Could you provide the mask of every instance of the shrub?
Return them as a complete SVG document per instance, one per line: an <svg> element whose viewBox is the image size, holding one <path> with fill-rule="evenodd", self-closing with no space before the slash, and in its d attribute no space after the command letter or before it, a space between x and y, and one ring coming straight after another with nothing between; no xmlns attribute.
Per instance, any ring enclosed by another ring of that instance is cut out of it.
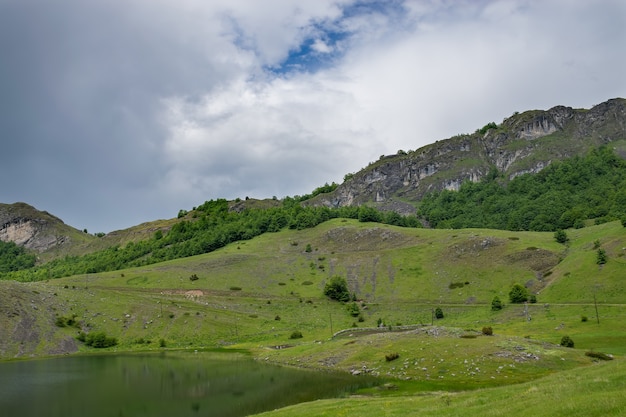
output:
<svg viewBox="0 0 626 417"><path fill-rule="evenodd" d="M348 290L346 281L344 278L337 276L333 276L326 284L324 290L324 294L331 299L339 301L345 302L350 300L350 294Z"/></svg>
<svg viewBox="0 0 626 417"><path fill-rule="evenodd" d="M166 347L166 343L165 339L161 338L159 341L159 347L163 348Z"/></svg>
<svg viewBox="0 0 626 417"><path fill-rule="evenodd" d="M230 289L232 291L241 291L242 289L241 287L235 286L231 286Z"/></svg>
<svg viewBox="0 0 626 417"><path fill-rule="evenodd" d="M498 311L502 309L503 307L502 303L499 297L498 296L494 296L491 303L491 310L494 311Z"/></svg>
<svg viewBox="0 0 626 417"><path fill-rule="evenodd" d="M75 314L70 317L69 318L61 316L57 317L55 320L55 325L58 327L67 327L65 326L78 328L80 327L80 323L76 320L76 316Z"/></svg>
<svg viewBox="0 0 626 417"><path fill-rule="evenodd" d="M84 342L86 346L97 348L105 348L117 345L118 343L117 339L113 337L109 337L103 332L98 332L86 334L83 332L81 332L77 339Z"/></svg>
<svg viewBox="0 0 626 417"><path fill-rule="evenodd" d="M583 315L582 317L581 315L581 322L586 322L588 321L588 317Z"/></svg>
<svg viewBox="0 0 626 417"><path fill-rule="evenodd" d="M614 359L612 355L606 354L601 352L587 351L589 352L585 352L585 355L593 358L607 361L608 360L612 360Z"/></svg>
<svg viewBox="0 0 626 417"><path fill-rule="evenodd" d="M353 303L348 304L347 309L349 313L352 317L356 317L359 316L360 312L359 306L358 306L356 302L351 302Z"/></svg>
<svg viewBox="0 0 626 417"><path fill-rule="evenodd" d="M529 302L533 304L537 302L537 299L535 294L531 294L529 297Z"/></svg>
<svg viewBox="0 0 626 417"><path fill-rule="evenodd" d="M438 306L435 310L435 318L439 319L443 319L444 318L444 314L441 308L439 307Z"/></svg>
<svg viewBox="0 0 626 417"><path fill-rule="evenodd" d="M289 337L289 339L298 339L303 337L302 333L299 331L293 331Z"/></svg>
<svg viewBox="0 0 626 417"><path fill-rule="evenodd" d="M574 341L567 335L566 335L561 338L560 345L565 347L572 348L574 347Z"/></svg>
<svg viewBox="0 0 626 417"><path fill-rule="evenodd" d="M565 231L563 230L558 230L554 233L554 237L557 242L563 244L567 243L569 240L569 239Z"/></svg>
<svg viewBox="0 0 626 417"><path fill-rule="evenodd" d="M491 326L484 326L482 329L482 334L485 335L489 336L493 335L493 330Z"/></svg>
<svg viewBox="0 0 626 417"><path fill-rule="evenodd" d="M389 362L395 360L399 358L399 354L397 353L389 353L391 354L386 354L385 357L386 361Z"/></svg>
<svg viewBox="0 0 626 417"><path fill-rule="evenodd" d="M310 244L307 244L305 250L305 252L309 253L312 252L312 248Z"/></svg>
<svg viewBox="0 0 626 417"><path fill-rule="evenodd" d="M596 263L599 265L605 265L608 259L606 252L604 249L601 248L597 250L597 258Z"/></svg>
<svg viewBox="0 0 626 417"><path fill-rule="evenodd" d="M199 279L200 278L196 275L198 274L193 273L195 274L192 274L189 278L191 281L195 281Z"/></svg>
<svg viewBox="0 0 626 417"><path fill-rule="evenodd" d="M490 122L481 128L476 131L482 135L483 135L488 131L492 129L497 129L497 124L494 122Z"/></svg>
<svg viewBox="0 0 626 417"><path fill-rule="evenodd" d="M276 315L274 319L276 321L280 321L281 319L282 318L278 315Z"/></svg>
<svg viewBox="0 0 626 417"><path fill-rule="evenodd" d="M528 291L525 287L520 284L515 283L509 293L509 298L511 303L523 303L527 301L529 296Z"/></svg>

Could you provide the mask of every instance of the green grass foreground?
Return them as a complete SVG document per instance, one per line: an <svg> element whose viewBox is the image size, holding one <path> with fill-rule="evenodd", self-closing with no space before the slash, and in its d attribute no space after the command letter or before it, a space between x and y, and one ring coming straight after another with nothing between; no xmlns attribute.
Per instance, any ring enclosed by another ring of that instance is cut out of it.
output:
<svg viewBox="0 0 626 417"><path fill-rule="evenodd" d="M301 416L358 416L362 417L401 416L461 416L465 417L516 416L552 417L556 416L587 417L621 416L626 415L626 362L621 360L594 365L586 368L560 372L528 383L466 392L440 392L398 397L358 398L323 400L293 406L259 415L278 417Z"/></svg>

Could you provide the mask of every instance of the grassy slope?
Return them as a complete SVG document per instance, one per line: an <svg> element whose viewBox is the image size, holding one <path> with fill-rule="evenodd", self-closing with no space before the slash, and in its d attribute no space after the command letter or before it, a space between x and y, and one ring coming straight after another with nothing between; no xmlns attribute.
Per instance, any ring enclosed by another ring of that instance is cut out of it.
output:
<svg viewBox="0 0 626 417"><path fill-rule="evenodd" d="M407 229L335 219L310 230L296 231L286 230L225 247L214 253L123 271L79 276L39 283L22 284L0 281L0 355L6 358L72 351L76 328L59 328L54 325L55 316L76 316L87 328L117 337L123 350L156 349L161 338L171 347L195 348L229 345L251 349L257 357L273 362L320 368L329 367L373 373L396 380L399 390L388 393L396 397L423 390L460 390L528 381L592 363L584 354L585 348L622 355L626 352L624 289L622 281L626 267L622 248L626 246L626 229L616 222L567 232L572 242L567 246L556 243L551 233L523 233L487 230L441 230ZM324 282L333 275L345 276L351 288L368 308L362 310L364 322L357 322L341 304L323 298ZM352 326L375 327L379 317L386 325L430 324L433 306L441 306L446 317L430 326L404 333L386 331L376 334L349 334L331 339L332 333ZM490 301L497 294L506 304L508 291L514 282L524 283L538 293L538 303L530 306L508 305L501 312L490 311ZM595 263L595 240L608 252L609 262L600 270ZM580 350L557 347L562 335L571 335ZM431 401L439 405L443 401L412 397L390 400L402 411L402 401ZM493 326L494 337L479 336L481 327ZM288 338L293 330L300 330L305 337L294 341ZM600 324L596 322L593 291L599 304ZM400 359L389 363L383 358L390 353L399 353ZM276 345L294 345L288 349L271 349ZM450 289L450 283L463 283L463 287ZM191 274L198 274L198 281L188 280ZM361 407L360 403L349 402L350 407ZM582 323L581 314L590 319Z"/></svg>
<svg viewBox="0 0 626 417"><path fill-rule="evenodd" d="M626 362L620 361L596 365L583 370L566 371L524 384L485 389L471 392L443 393L394 397L360 398L325 400L296 405L261 415L282 417L310 415L319 416L401 416L412 415L445 417L450 416L479 417L500 416L504 415L544 417L553 416L588 417L621 416L626 413L626 398L623 394L626 389Z"/></svg>

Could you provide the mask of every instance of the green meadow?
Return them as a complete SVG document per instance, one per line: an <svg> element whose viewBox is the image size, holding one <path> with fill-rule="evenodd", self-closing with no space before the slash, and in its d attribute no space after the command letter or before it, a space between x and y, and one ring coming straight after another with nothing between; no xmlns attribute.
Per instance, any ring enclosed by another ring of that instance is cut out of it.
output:
<svg viewBox="0 0 626 417"><path fill-rule="evenodd" d="M568 243L557 243L553 233L477 229L443 230L406 228L334 218L312 229L269 232L250 240L237 242L211 253L126 270L82 275L33 283L0 282L1 327L14 330L13 338L0 340L0 355L5 358L64 353L58 346L75 344L81 352L97 351L74 340L80 329L115 337L119 344L104 351L226 348L247 350L260 361L314 369L332 369L381 377L382 387L361 392L357 397L306 403L273 412L267 415L339 415L386 416L414 414L448 416L531 415L605 416L625 414L626 352L626 229L618 222L567 230ZM332 276L344 277L356 302L341 303L324 297L324 286ZM511 304L507 293L518 282L536 296L536 303ZM608 354L615 358L607 362L588 356L589 352ZM505 304L502 310L492 311L491 302L496 295ZM29 334L19 333L19 321L29 319ZM597 265L598 248L607 253L607 264ZM575 342L573 349L558 345L565 335ZM78 326L57 326L58 318L74 320ZM436 307L442 310L444 318L434 318ZM486 327L491 327L493 335L483 334Z"/></svg>

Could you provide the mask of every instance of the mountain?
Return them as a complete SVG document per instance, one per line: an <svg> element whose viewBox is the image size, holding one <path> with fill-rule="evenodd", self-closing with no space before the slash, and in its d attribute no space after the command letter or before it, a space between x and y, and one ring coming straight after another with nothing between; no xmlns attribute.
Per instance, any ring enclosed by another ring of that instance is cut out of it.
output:
<svg viewBox="0 0 626 417"><path fill-rule="evenodd" d="M538 172L554 161L581 155L598 146L610 144L619 155L626 158L626 99L616 98L597 105L588 110L559 106L546 110L533 110L514 114L498 125L492 122L472 134L464 134L434 143L413 151L399 151L396 155L384 156L360 171L346 176L347 180L330 193L321 194L310 200L307 204L337 207L370 204L384 210L391 210L406 214L415 213L415 206L426 193L443 189L457 190L464 181L478 182L495 168L509 179L523 174Z"/></svg>
<svg viewBox="0 0 626 417"><path fill-rule="evenodd" d="M12 204L0 204L0 240L6 242L11 241L19 245L40 253L55 249L62 250L78 244L88 243L93 237L65 224L62 220L45 211L41 211L25 203L19 202Z"/></svg>
<svg viewBox="0 0 626 417"><path fill-rule="evenodd" d="M546 111L534 110L514 114L498 125L492 122L472 134L458 135L415 150L382 157L357 173L346 175L346 181L329 192L316 193L302 204L310 206L342 207L368 205L402 214L415 214L415 208L426 193L443 189L457 190L465 180L477 182L496 170L510 179L523 174L538 172L554 161L586 154L589 150L608 144L622 157L626 157L626 99L615 98L587 110L558 106ZM193 220L195 210L182 217L146 223L98 237L85 233L63 223L61 219L24 203L0 204L0 241L12 241L37 253L41 261L67 255L78 255L151 238L156 231L167 232L179 221ZM280 200L229 201L228 211L241 212L248 208L281 207Z"/></svg>

